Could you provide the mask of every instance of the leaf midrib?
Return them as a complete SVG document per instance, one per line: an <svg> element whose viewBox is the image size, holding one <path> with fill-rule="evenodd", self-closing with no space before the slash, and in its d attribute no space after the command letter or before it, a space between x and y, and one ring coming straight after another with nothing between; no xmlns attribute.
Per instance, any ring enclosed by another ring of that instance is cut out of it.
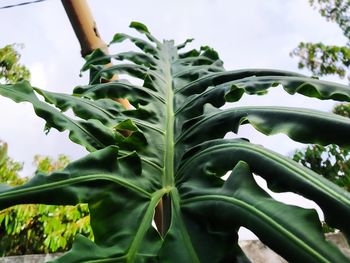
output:
<svg viewBox="0 0 350 263"><path fill-rule="evenodd" d="M85 182L101 180L112 181L133 191L138 193L142 196L147 198L151 198L152 194L144 190L136 185L132 183L127 180L120 178L116 178L116 175L111 175L100 173L101 174L85 175L73 178L62 180L57 182L47 183L43 185L33 186L26 188L18 189L14 189L8 192L0 193L0 200L3 198L9 198L12 196L17 196L21 194L32 193L40 192L45 190L59 188L67 185L71 185L80 183Z"/></svg>
<svg viewBox="0 0 350 263"><path fill-rule="evenodd" d="M166 120L165 129L164 162L164 173L162 182L164 187L174 186L174 123L175 119L174 116L173 99L174 101L173 83L173 79L171 66L172 62L171 54L172 54L174 50L174 46L169 42L165 42L164 45L161 45L160 54L162 57L163 64L162 68L164 72L166 99Z"/></svg>

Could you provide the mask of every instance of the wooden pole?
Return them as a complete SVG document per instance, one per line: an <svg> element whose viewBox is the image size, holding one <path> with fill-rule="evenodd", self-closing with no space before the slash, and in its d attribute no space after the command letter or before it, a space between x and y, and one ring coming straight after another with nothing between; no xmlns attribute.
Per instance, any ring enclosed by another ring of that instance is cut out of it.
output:
<svg viewBox="0 0 350 263"><path fill-rule="evenodd" d="M86 0L61 0L76 35L80 44L81 48L81 55L84 57L92 52L97 49L101 49L103 51L108 55L108 48L105 42L101 38L98 32L97 27L87 2ZM130 109L131 107L130 103L125 99L116 99L116 101L122 104L126 109ZM119 78L115 74L110 80L115 80ZM113 64L110 63L105 65L105 67L109 67Z"/></svg>
<svg viewBox="0 0 350 263"><path fill-rule="evenodd" d="M89 7L86 0L61 0L72 26L81 46L81 55L84 57L92 52L96 49L100 49L107 53L108 53L107 46L101 38L98 32L96 25Z"/></svg>

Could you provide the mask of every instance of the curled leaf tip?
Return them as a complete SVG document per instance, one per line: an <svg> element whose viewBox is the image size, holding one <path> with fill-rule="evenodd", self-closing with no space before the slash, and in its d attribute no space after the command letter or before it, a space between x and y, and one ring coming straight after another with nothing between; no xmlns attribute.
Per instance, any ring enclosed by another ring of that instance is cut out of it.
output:
<svg viewBox="0 0 350 263"><path fill-rule="evenodd" d="M146 26L143 24L142 23L133 21L133 23L132 21L129 27L132 28L136 29L138 32L143 33L150 33L147 27L148 26Z"/></svg>

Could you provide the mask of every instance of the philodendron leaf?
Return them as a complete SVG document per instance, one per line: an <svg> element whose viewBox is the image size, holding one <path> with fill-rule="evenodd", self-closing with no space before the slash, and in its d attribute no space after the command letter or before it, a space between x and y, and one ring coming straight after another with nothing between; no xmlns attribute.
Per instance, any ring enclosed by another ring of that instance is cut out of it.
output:
<svg viewBox="0 0 350 263"><path fill-rule="evenodd" d="M326 242L321 230L318 220L317 213L314 211L286 205L278 202L273 199L257 185L245 162L240 161L233 170L229 178L219 190L213 191L208 190L206 194L199 188L195 188L191 189L191 196L183 200L184 206L188 213L198 213L203 220L207 218L211 223L212 227L216 227L217 231L227 231L227 229L242 225L254 231L263 242L271 247L275 248L277 252L288 256L289 260L296 262L346 262L348 259L343 255L332 245ZM195 187L195 181L191 184ZM197 180L192 177L191 181Z"/></svg>
<svg viewBox="0 0 350 263"><path fill-rule="evenodd" d="M350 216L350 194L333 184L329 184L327 180L301 165L297 165L290 159L259 146L240 139L230 140L220 140L212 140L196 146L185 154L182 165L178 170L176 176L178 183L186 182L192 178L194 174L210 174L216 177L220 177L233 168L241 160L249 163L252 171L266 179L269 184L274 190L295 192L313 200L320 205L324 212L326 220L330 222L345 233L350 234L347 220ZM339 219L338 214L345 215Z"/></svg>
<svg viewBox="0 0 350 263"><path fill-rule="evenodd" d="M182 144L196 145L211 139L222 138L228 131L238 132L240 125L249 124L262 133L268 135L283 133L287 135L292 139L296 141L308 143L328 144L335 143L346 146L345 142L350 132L350 123L348 118L333 114L319 111L298 108L280 107L263 107L256 106L252 107L238 107L226 110L218 110L209 106L205 114L184 123L182 133L177 139L177 143ZM317 133L322 130L322 134ZM334 129L338 132L334 133Z"/></svg>
<svg viewBox="0 0 350 263"><path fill-rule="evenodd" d="M0 206L4 208L15 204L26 203L67 204L88 203L91 215L91 225L95 238L94 243L81 235L77 237L72 249L54 262L250 262L238 245L238 230L242 225L251 230L265 243L288 260L296 262L350 262L348 258L324 239L319 220L314 211L278 203L256 184L250 171L265 178L273 190L295 192L315 201L322 209L328 224L339 229L349 236L350 198L348 193L320 176L283 156L251 143L246 139L222 139L228 131L237 132L241 125L249 124L259 132L268 135L282 133L299 142L335 143L350 147L350 120L328 113L297 108L245 106L220 109L226 102L238 102L244 94L264 95L270 87L281 87L291 94L297 93L320 99L350 100L350 89L345 86L313 79L287 71L258 69L226 71L216 51L206 46L199 49L179 53L191 39L177 46L171 41L158 41L142 23L134 22L130 25L148 39L139 38L124 34L116 34L111 43L119 43L128 39L140 48L141 52L129 51L110 56L97 50L88 58L82 70L90 70L90 85L76 87L71 95L45 91L24 82L13 85L0 85L0 94L18 102L30 102L38 116L46 120L46 127L69 132L70 139L88 149L91 153L80 160L73 162L62 171L47 176L39 173L25 185L17 188L0 187ZM144 83L138 86L126 80L117 80L106 83L99 83L116 73L128 74ZM127 98L132 105L132 109L123 109L116 98ZM106 68L102 66L112 59L128 61ZM229 171L233 171L226 182L221 177ZM67 110L72 110L76 118L66 115ZM151 224L154 219L156 228Z"/></svg>

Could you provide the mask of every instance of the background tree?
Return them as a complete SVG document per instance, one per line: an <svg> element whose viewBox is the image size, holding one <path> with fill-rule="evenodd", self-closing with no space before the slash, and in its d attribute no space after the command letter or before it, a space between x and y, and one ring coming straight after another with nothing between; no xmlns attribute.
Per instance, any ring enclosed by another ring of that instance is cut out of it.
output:
<svg viewBox="0 0 350 263"><path fill-rule="evenodd" d="M307 146L305 149L295 151L293 158L294 160L311 169L340 186L350 191L350 149L342 148L335 144L332 144L325 146L315 144ZM346 117L350 118L350 104L337 104L333 109L333 113Z"/></svg>
<svg viewBox="0 0 350 263"><path fill-rule="evenodd" d="M28 69L23 65L22 66L19 62L20 58L20 55L17 50L20 47L22 47L22 45L14 44L10 45L6 45L5 47L1 48L0 49L0 83L13 83L17 82L21 80L28 80L30 77L30 73Z"/></svg>
<svg viewBox="0 0 350 263"><path fill-rule="evenodd" d="M322 43L309 43L301 42L297 48L291 54L300 58L299 68L306 68L310 70L317 76L324 76L332 74L344 79L347 74L349 81L350 51L350 2L347 0L310 0L310 4L315 8L319 10L320 14L328 20L337 23L348 41L344 46L326 45ZM308 145L305 149L296 151L293 156L294 160L311 169L349 191L350 189L350 151L333 144L327 146L315 145ZM338 104L333 109L333 113L350 118L350 104Z"/></svg>
<svg viewBox="0 0 350 263"><path fill-rule="evenodd" d="M14 255L44 253L60 252L68 250L71 246L74 239L75 235L79 233L93 240L93 236L89 222L89 211L87 205L81 204L74 206L65 206L35 205L29 204L27 205L20 205L11 207L0 212L0 251L1 255ZM8 157L4 157L0 165L1 183L5 183L14 186L21 185L28 181L28 177L22 178L19 175L23 165ZM63 169L69 163L69 159L65 156L61 155L55 160L49 157L39 155L35 157L35 162L38 171L42 172L49 173ZM6 156L7 145L3 142L0 146L0 156Z"/></svg>
<svg viewBox="0 0 350 263"><path fill-rule="evenodd" d="M27 205L19 205L0 211L0 255L13 255L57 252L67 250L71 247L74 237L78 233L93 239L93 235L89 223L89 211L86 205L82 204L75 206L63 206L33 205L29 204ZM30 71L24 66L19 63L20 57L18 50L22 45L14 44L0 48L0 83L13 83L30 78ZM7 156L7 144L0 141L0 183L14 186L18 186L27 182L30 177L20 177L19 172L23 169L23 164L15 161ZM69 162L68 157L61 155L55 160L49 157L39 155L34 157L34 162L38 171L49 173L63 169Z"/></svg>
<svg viewBox="0 0 350 263"><path fill-rule="evenodd" d="M343 78L347 76L349 80L350 52L350 2L347 0L309 0L310 4L316 9L318 9L320 14L328 20L337 23L342 31L347 40L347 41L343 46L327 45L320 42L319 43L301 42L296 49L295 48L290 55L300 57L299 65L298 63L299 68L306 68L310 70L317 76L323 76L332 74Z"/></svg>

